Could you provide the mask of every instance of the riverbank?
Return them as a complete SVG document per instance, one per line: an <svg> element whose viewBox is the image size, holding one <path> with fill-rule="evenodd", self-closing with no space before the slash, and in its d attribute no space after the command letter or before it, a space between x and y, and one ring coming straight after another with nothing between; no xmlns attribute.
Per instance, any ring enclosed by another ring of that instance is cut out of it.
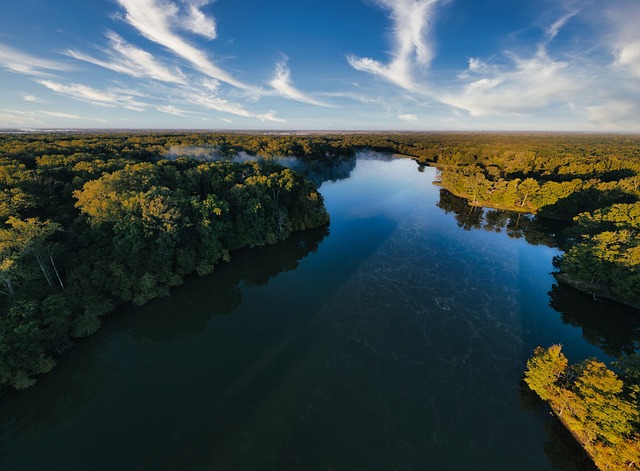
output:
<svg viewBox="0 0 640 471"><path fill-rule="evenodd" d="M498 205L487 202L473 202L471 196L466 194L457 192L446 186L440 180L436 180L432 183L448 191L452 194L458 197L466 200L469 206L483 208L526 214L538 215L538 212L529 208L517 207L519 206L513 207L502 205ZM440 168L437 164L432 166Z"/></svg>
<svg viewBox="0 0 640 471"><path fill-rule="evenodd" d="M552 274L558 282L571 287L582 292L593 296L594 301L598 301L604 299L616 302L640 311L640 305L629 302L613 294L607 286L597 283L593 283L582 280L563 272L557 272Z"/></svg>

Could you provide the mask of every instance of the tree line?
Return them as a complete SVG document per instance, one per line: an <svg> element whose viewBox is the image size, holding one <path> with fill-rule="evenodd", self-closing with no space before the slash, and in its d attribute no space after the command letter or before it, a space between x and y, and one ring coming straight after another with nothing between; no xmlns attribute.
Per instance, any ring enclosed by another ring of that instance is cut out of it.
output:
<svg viewBox="0 0 640 471"><path fill-rule="evenodd" d="M102 317L121 302L140 304L166 293L191 273L208 274L220 263L229 260L234 249L272 244L285 239L293 232L326 225L329 217L315 185L300 174L270 161L237 163L227 161L207 162L184 158L163 159L164 151L157 152L154 136L143 137L150 150L143 147L131 152L121 145L132 136L114 136L120 145L111 145L100 136L69 136L70 142L57 141L50 136L3 136L3 153L0 157L0 216L0 386L24 388L34 384L36 376L52 369L57 355L69 348L74 338L90 335L100 327ZM44 154L54 148L57 154Z"/></svg>
<svg viewBox="0 0 640 471"><path fill-rule="evenodd" d="M545 136L539 136L537 143L526 141L505 151L502 143L462 146L443 148L437 157L440 184L455 195L465 198L474 206L484 206L534 214L546 219L569 221L571 226L563 240L563 248L567 253L556 260L559 280L596 296L611 298L635 307L640 307L640 249L637 238L640 219L640 138L629 136Z"/></svg>

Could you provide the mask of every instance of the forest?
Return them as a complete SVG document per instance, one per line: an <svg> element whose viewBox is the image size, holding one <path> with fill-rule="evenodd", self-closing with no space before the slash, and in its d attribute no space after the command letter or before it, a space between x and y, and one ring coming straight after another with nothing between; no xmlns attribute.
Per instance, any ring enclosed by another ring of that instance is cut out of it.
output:
<svg viewBox="0 0 640 471"><path fill-rule="evenodd" d="M0 273L0 385L19 389L31 386L37 376L53 369L56 356L70 348L74 339L92 334L100 327L102 317L120 303L142 304L167 292L191 273L210 274L217 264L228 260L235 249L275 243L285 239L293 232L326 225L329 217L315 185L300 174L269 161L257 162L208 161L182 157L165 159L167 153L155 147L164 139L148 136L142 140L132 136L3 136L0 171L1 203L0 251L2 255Z"/></svg>
<svg viewBox="0 0 640 471"><path fill-rule="evenodd" d="M53 369L57 357L73 347L74 340L97 332L105 315L122 303L142 304L167 293L191 274L206 275L231 258L235 249L278 243L297 231L326 226L330 220L317 187L324 181L347 178L355 166L355 154L362 148L414 158L419 170L428 165L437 167L437 184L442 187L438 207L453 214L461 228L498 231L562 249L564 254L554 261L557 279L597 298L610 298L638 309L640 305L640 244L640 137L621 135L577 135L438 133L346 133L68 132L64 133L3 133L0 141L0 388L22 389L34 384L38 376ZM640 463L638 441L640 371L633 341L621 338L619 344L602 346L624 357L612 369L593 359L569 366L559 346L537 349L527 365L524 382L546 402L601 469L628 469ZM563 302L552 289L550 305Z"/></svg>
<svg viewBox="0 0 640 471"><path fill-rule="evenodd" d="M355 150L365 149L398 154L438 167L441 187L477 206L485 206L539 215L520 218L510 225L512 235L544 238L544 231L531 231L542 220L566 220L569 226L561 246L567 253L557 261L559 280L591 293L639 307L640 253L637 236L640 218L640 138L632 136L439 133L291 133L70 132L33 134L0 133L0 293L2 301L0 323L0 385L22 388L32 385L36 376L53 368L55 356L69 348L73 338L89 335L98 329L102 316L124 301L142 304L181 283L186 274L209 274L218 263L228 260L233 249L276 243L295 231L327 224L328 217L316 187L324 180L345 178L355 165ZM444 196L441 205L458 204Z"/></svg>
<svg viewBox="0 0 640 471"><path fill-rule="evenodd" d="M440 171L440 184L455 195L465 198L472 205L503 209L538 215L540 219L570 222L561 247L566 253L556 261L559 281L569 284L596 297L610 298L637 308L640 308L640 292L636 289L640 282L640 249L637 236L640 224L640 138L631 136L537 136L527 136L518 144L489 135L484 139L471 139L469 144L444 147L435 158ZM428 162L420 157L419 162Z"/></svg>

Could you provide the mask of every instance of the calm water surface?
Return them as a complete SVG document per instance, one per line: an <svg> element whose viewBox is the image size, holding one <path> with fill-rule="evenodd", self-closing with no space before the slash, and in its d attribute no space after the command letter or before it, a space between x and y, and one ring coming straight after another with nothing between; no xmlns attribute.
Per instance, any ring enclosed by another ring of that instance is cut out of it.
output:
<svg viewBox="0 0 640 471"><path fill-rule="evenodd" d="M554 287L552 259L560 251L543 245L531 245L506 227L497 232L462 223L470 213L442 210L440 189L433 185L434 169L420 169L410 160L371 159L362 157L348 179L324 183L321 189L332 220L329 229L304 232L277 246L238 252L212 276L190 279L169 296L139 308L126 308L108 318L99 334L81 341L33 389L5 395L0 402L0 470L456 470L590 470L572 442L521 383L525 362L535 346L561 343L572 362L593 355L606 360L637 348L639 325L629 311L606 303L598 303L567 288ZM485 213L487 220L499 214Z"/></svg>

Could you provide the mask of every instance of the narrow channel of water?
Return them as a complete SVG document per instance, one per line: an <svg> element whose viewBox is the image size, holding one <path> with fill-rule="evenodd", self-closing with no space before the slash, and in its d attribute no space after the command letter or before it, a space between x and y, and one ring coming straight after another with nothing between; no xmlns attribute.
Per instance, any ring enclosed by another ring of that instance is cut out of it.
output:
<svg viewBox="0 0 640 471"><path fill-rule="evenodd" d="M640 325L628 310L608 303L597 303L568 288L554 286L552 260L558 249L528 243L518 227L498 224L501 214L483 213L488 224L468 224L469 215L454 212L450 201L444 205L440 188L433 185L434 168L418 169L414 161L362 154L349 178L325 182L320 188L331 216L330 228L297 234L281 245L233 253L233 260L210 276L191 279L168 296L140 308L127 308L109 317L99 334L81 341L33 389L5 395L0 402L0 470L177 470L329 470L575 470L588 469L572 442L521 383L525 362L535 346L561 343L572 362L594 355L606 360L637 347Z"/></svg>

